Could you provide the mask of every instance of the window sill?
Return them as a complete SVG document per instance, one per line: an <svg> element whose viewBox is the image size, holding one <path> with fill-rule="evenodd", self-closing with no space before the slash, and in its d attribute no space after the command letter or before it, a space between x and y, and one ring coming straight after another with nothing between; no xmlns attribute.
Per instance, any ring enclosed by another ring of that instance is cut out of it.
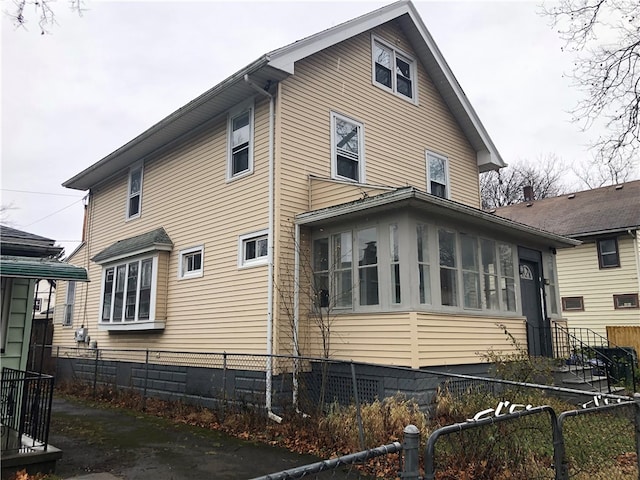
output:
<svg viewBox="0 0 640 480"><path fill-rule="evenodd" d="M143 322L122 322L116 323L102 322L98 324L98 330L103 331L141 331L160 330L164 330L165 326L165 322L161 321L145 321Z"/></svg>

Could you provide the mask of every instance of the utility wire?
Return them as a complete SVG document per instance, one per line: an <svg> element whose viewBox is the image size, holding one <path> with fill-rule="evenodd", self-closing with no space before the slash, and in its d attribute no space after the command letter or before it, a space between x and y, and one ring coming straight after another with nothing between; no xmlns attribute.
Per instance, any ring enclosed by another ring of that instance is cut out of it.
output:
<svg viewBox="0 0 640 480"><path fill-rule="evenodd" d="M79 200L77 200L61 209L54 212L29 224L23 226L23 228L29 227L44 220L73 206L78 203L82 202L84 198L84 197Z"/></svg>
<svg viewBox="0 0 640 480"><path fill-rule="evenodd" d="M22 190L8 189L2 188L0 190L8 192L34 194L44 195L61 196L79 198L81 198L81 196L77 195L66 194L54 193L45 192L29 191Z"/></svg>

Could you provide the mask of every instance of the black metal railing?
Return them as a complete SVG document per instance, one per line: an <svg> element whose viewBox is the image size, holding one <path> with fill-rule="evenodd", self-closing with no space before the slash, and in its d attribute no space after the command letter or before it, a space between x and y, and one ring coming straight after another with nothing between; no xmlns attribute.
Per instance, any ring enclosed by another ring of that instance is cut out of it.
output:
<svg viewBox="0 0 640 480"><path fill-rule="evenodd" d="M554 358L563 359L569 371L589 382L596 384L595 380L606 379L606 389L610 394L616 388L622 387L636 391L636 385L635 374L637 362L637 356L634 348L615 345L606 338L591 329L583 328L570 328L555 324L554 331Z"/></svg>
<svg viewBox="0 0 640 480"><path fill-rule="evenodd" d="M46 451L48 441L54 385L54 377L33 372L22 371L4 367L1 372L0 393L0 420L2 431L2 442L1 449L3 454L8 453L28 452L40 448Z"/></svg>

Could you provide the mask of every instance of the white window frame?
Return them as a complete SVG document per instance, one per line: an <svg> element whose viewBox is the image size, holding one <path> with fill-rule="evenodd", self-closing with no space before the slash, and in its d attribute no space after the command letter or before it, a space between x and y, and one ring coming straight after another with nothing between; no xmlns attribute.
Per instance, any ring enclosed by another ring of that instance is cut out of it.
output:
<svg viewBox="0 0 640 480"><path fill-rule="evenodd" d="M200 245L200 246L193 247L181 250L179 253L178 276L179 279L199 278L203 276L204 266L204 246ZM185 265L187 258L193 255L199 253L201 257L200 268L192 270L187 270Z"/></svg>
<svg viewBox="0 0 640 480"><path fill-rule="evenodd" d="M238 268L240 269L253 267L267 264L269 259L270 249L271 248L268 229L262 230L238 236ZM267 254L250 259L246 259L246 247L249 242L262 240L263 239L267 239Z"/></svg>
<svg viewBox="0 0 640 480"><path fill-rule="evenodd" d="M164 324L156 321L156 308L158 265L158 254L148 255L128 257L102 265L101 278L101 290L98 311L98 323L99 329L114 330L159 329L157 328L164 328ZM134 262L139 262L138 273L135 314L133 320L125 320L127 284L127 270L125 270L125 283L123 293L123 314L122 319L118 321L114 320L114 294L116 286L117 267L124 266L128 269L128 264ZM142 262L151 259L152 265L149 306L149 318L139 319L139 307L141 284L141 278L142 272L141 268ZM114 268L114 275L110 311L110 316L108 320L103 320L103 309L105 294L105 273L109 268Z"/></svg>
<svg viewBox="0 0 640 480"><path fill-rule="evenodd" d="M229 111L227 121L227 182L235 180L252 174L254 170L254 140L255 118L255 106L253 101L243 104ZM249 130L248 153L248 169L233 174L233 120L248 112L249 116Z"/></svg>
<svg viewBox="0 0 640 480"><path fill-rule="evenodd" d="M126 217L126 220L130 220L138 218L141 216L142 198L143 191L144 173L143 163L140 162L133 166L129 169L127 189ZM139 192L132 194L131 190L132 178L134 173L139 170L140 172L140 187ZM131 201L136 195L138 198L138 210L135 214L131 214Z"/></svg>
<svg viewBox="0 0 640 480"><path fill-rule="evenodd" d="M433 194L431 186L431 176L430 161L430 157L440 160L444 162L444 169L445 181L444 185L445 191L445 196L440 198L450 199L450 189L449 162L448 157L434 152L429 150L425 151L426 173L426 184L428 193Z"/></svg>
<svg viewBox="0 0 640 480"><path fill-rule="evenodd" d="M365 136L363 123L350 117L335 112L331 112L331 175L333 179L344 180L349 182L366 183L365 166ZM358 178L356 179L344 176L338 174L338 154L336 132L336 120L344 121L353 124L358 127Z"/></svg>
<svg viewBox="0 0 640 480"><path fill-rule="evenodd" d="M371 35L371 57L372 83L376 86L414 104L418 104L418 90L417 85L418 81L417 68L417 63L414 57L401 50L394 47L389 43L374 35ZM374 57L376 45L377 43L386 50L390 51L391 57L391 87L386 86L376 80L376 61ZM397 86L397 64L396 62L398 58L406 63L410 65L410 76L412 97L409 97L398 91Z"/></svg>
<svg viewBox="0 0 640 480"><path fill-rule="evenodd" d="M65 300L63 313L62 326L73 326L73 317L75 301L75 294L77 285L75 280L67 281L65 296Z"/></svg>

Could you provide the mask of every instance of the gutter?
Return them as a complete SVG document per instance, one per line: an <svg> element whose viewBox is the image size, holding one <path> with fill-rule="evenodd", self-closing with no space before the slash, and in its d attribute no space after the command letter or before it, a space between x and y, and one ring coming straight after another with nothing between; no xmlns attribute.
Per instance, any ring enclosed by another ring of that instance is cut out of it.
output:
<svg viewBox="0 0 640 480"><path fill-rule="evenodd" d="M274 161L274 96L251 81L247 72L243 78L246 83L259 93L269 99L269 164L268 168L269 172L268 203L268 239L269 243L268 254L268 281L266 349L267 353L266 378L266 407L268 417L278 423L282 422L282 418L272 412L273 351L273 322L274 286L274 248L275 244L274 231L275 204L274 197L275 168Z"/></svg>

